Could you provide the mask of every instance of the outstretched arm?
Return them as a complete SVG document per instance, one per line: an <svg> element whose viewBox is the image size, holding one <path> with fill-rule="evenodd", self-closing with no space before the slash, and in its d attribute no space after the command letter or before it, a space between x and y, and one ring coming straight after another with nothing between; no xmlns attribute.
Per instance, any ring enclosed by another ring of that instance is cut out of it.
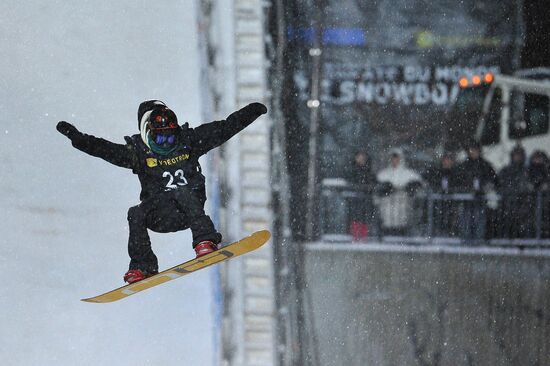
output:
<svg viewBox="0 0 550 366"><path fill-rule="evenodd" d="M204 154L210 150L222 144L249 125L259 117L267 112L267 108L262 103L252 103L228 116L225 120L203 124L194 129L195 133L195 143L194 147L200 155Z"/></svg>
<svg viewBox="0 0 550 366"><path fill-rule="evenodd" d="M115 165L126 168L133 169L136 165L136 156L131 146L113 143L104 139L81 133L76 127L69 123L61 120L56 127L58 131L70 139L74 147L90 155L101 158Z"/></svg>

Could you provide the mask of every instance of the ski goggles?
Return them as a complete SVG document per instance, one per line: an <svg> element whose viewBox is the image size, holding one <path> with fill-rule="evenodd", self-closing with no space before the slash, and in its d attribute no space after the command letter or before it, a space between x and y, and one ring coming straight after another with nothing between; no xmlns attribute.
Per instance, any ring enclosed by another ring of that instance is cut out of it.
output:
<svg viewBox="0 0 550 366"><path fill-rule="evenodd" d="M174 143L176 139L176 134L175 136L176 129L172 128L162 128L164 129L159 129L151 130L151 138L152 136L154 142L158 145L165 144L165 143L170 144L170 145Z"/></svg>

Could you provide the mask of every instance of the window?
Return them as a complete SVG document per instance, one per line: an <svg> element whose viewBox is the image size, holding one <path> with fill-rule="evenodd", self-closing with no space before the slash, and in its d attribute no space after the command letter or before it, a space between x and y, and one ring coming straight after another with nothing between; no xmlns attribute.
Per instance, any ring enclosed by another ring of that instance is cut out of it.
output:
<svg viewBox="0 0 550 366"><path fill-rule="evenodd" d="M482 145L490 145L498 143L500 140L500 123L502 108L502 98L500 89L495 89L492 97L490 106L489 111L487 115L484 120L484 123L480 141Z"/></svg>
<svg viewBox="0 0 550 366"><path fill-rule="evenodd" d="M487 87L480 86L478 87L473 87L462 89L458 95L455 107L461 111L468 111L473 109L477 111L481 111L483 105L483 101L487 93Z"/></svg>
<svg viewBox="0 0 550 366"><path fill-rule="evenodd" d="M518 108L519 109L518 113L514 113L514 116L510 124L509 134L512 139L519 139L536 135L547 134L549 130L549 99L547 96L534 94L526 94L516 99L520 101Z"/></svg>
<svg viewBox="0 0 550 366"><path fill-rule="evenodd" d="M477 129L482 115L483 106L483 102L488 92L489 87L470 87L461 89L454 104L453 104L448 112L442 115L442 122L446 129L447 136L444 144L452 149L459 146L462 142L470 139L477 133Z"/></svg>

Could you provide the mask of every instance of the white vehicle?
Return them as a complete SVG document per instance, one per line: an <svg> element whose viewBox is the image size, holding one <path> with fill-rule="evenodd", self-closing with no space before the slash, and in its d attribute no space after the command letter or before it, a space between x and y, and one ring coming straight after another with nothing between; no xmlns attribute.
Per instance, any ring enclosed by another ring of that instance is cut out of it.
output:
<svg viewBox="0 0 550 366"><path fill-rule="evenodd" d="M550 133L549 129L550 107L550 69L539 68L520 71L511 76L501 75L495 75L484 100L481 117L477 130L476 138L483 146L483 156L498 170L509 163L511 150L518 144L522 145L529 157L534 150L541 150L550 155Z"/></svg>

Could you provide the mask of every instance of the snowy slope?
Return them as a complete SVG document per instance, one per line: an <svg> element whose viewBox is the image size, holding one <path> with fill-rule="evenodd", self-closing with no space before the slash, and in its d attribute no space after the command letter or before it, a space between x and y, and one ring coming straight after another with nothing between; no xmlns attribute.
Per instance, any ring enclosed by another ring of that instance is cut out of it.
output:
<svg viewBox="0 0 550 366"><path fill-rule="evenodd" d="M76 151L66 139L54 130L58 120L71 121L82 131L122 143L124 135L135 133L137 126L136 113L139 102L152 98L164 99L176 112L180 121L200 122L197 44L194 2L128 0L120 1L61 1L25 2L8 0L0 2L0 43L3 55L0 59L0 160L2 167L0 182L0 293L0 360L7 365L212 365L213 325L210 274L207 270L122 301L105 305L85 303L78 300L122 285L122 276L127 268L127 208L138 203L139 183L132 173ZM151 235L162 268L174 265L193 256L189 233Z"/></svg>

